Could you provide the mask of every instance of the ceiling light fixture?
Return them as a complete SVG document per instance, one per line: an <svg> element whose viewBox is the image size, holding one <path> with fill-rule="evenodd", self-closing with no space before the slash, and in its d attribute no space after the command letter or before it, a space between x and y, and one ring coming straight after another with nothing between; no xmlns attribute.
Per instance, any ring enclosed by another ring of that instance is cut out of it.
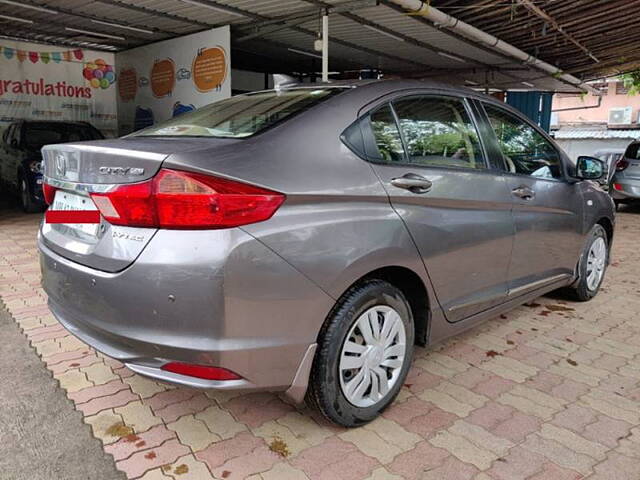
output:
<svg viewBox="0 0 640 480"><path fill-rule="evenodd" d="M535 85L531 83L524 81L521 82L524 86L531 87L531 88L535 87Z"/></svg>
<svg viewBox="0 0 640 480"><path fill-rule="evenodd" d="M305 51L294 48L288 48L288 51L292 51L291 52L316 58L322 58L322 56L320 55Z"/></svg>
<svg viewBox="0 0 640 480"><path fill-rule="evenodd" d="M469 85L476 86L477 86L480 84L477 82L469 80L465 80L465 83Z"/></svg>
<svg viewBox="0 0 640 480"><path fill-rule="evenodd" d="M65 30L68 31L74 32L96 37L112 39L125 41L126 39L125 37L107 34L91 31L73 28L71 27L65 27Z"/></svg>
<svg viewBox="0 0 640 480"><path fill-rule="evenodd" d="M0 0L0 3L38 11L51 14L58 14L58 11L34 5L27 4L20 2L12 0Z"/></svg>
<svg viewBox="0 0 640 480"><path fill-rule="evenodd" d="M228 8L226 8L223 6L214 5L196 0L179 0L185 3L204 8L206 8L223 13L239 16L243 17L244 15Z"/></svg>
<svg viewBox="0 0 640 480"><path fill-rule="evenodd" d="M459 62L463 63L467 63L467 61L459 57L445 52L440 52L440 50L437 54L443 57Z"/></svg>
<svg viewBox="0 0 640 480"><path fill-rule="evenodd" d="M19 22L28 24L32 24L34 23L32 20L24 19L16 17L5 15L0 14L0 18L7 20Z"/></svg>
<svg viewBox="0 0 640 480"><path fill-rule="evenodd" d="M154 34L154 31L148 30L142 28L125 25L92 19L91 22L102 25L114 27L142 33L149 34Z"/></svg>
<svg viewBox="0 0 640 480"><path fill-rule="evenodd" d="M399 41L405 42L405 39L399 36L393 34L381 29L371 25L369 25L363 24L364 28L366 28L370 30L381 34Z"/></svg>

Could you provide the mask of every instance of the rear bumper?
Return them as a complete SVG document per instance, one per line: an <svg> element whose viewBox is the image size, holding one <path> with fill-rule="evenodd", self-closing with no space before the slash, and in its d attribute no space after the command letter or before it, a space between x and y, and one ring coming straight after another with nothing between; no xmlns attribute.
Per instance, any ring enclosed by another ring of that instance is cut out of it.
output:
<svg viewBox="0 0 640 480"><path fill-rule="evenodd" d="M97 350L124 363L134 371L160 380L199 388L285 390L299 380L299 371L309 350L315 343L317 334L333 300L288 264L248 234L236 229L232 235L227 231L196 232L159 231L134 263L122 272L107 273L75 263L52 251L39 240L43 286L48 295L51 311L64 327L77 337ZM170 361L175 361L222 367L241 375L242 380L220 381L204 380L163 371L160 367Z"/></svg>
<svg viewBox="0 0 640 480"><path fill-rule="evenodd" d="M613 184L619 188L612 187L610 191L614 199L622 201L627 200L640 200L640 180L635 180L623 178L613 178Z"/></svg>

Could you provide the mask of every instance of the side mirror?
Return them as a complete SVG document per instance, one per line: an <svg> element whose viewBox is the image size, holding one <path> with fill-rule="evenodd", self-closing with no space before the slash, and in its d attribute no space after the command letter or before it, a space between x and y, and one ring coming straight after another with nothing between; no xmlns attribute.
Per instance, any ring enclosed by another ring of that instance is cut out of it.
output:
<svg viewBox="0 0 640 480"><path fill-rule="evenodd" d="M577 158L576 171L576 178L583 180L598 180L605 176L606 170L604 162L598 158L586 156L581 156Z"/></svg>

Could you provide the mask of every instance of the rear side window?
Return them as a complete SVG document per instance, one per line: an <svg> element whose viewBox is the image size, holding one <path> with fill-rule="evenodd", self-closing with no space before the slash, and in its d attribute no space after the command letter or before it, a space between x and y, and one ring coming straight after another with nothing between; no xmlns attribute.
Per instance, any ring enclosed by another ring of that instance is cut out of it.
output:
<svg viewBox="0 0 640 480"><path fill-rule="evenodd" d="M366 151L371 160L389 163L396 162L401 163L405 161L404 149L399 131L392 111L389 105L387 104L377 110L370 115L370 125L375 141L375 146L371 145Z"/></svg>
<svg viewBox="0 0 640 480"><path fill-rule="evenodd" d="M407 151L408 163L424 166L433 166L481 169L486 167L484 156L475 127L468 113L462 100L456 98L420 96L402 99L394 102L393 107L397 115L400 127Z"/></svg>
<svg viewBox="0 0 640 480"><path fill-rule="evenodd" d="M99 131L89 125L79 124L70 124L54 122L30 122L25 124L22 136L22 140L25 147L32 150L40 150L44 145L71 142L94 140L103 138Z"/></svg>
<svg viewBox="0 0 640 480"><path fill-rule="evenodd" d="M511 113L488 104L484 104L484 107L495 133L507 167L508 172L542 178L558 178L562 176L560 155L556 148L541 134L531 126Z"/></svg>
<svg viewBox="0 0 640 480"><path fill-rule="evenodd" d="M625 152L624 157L628 159L640 159L640 143L631 143L627 148Z"/></svg>

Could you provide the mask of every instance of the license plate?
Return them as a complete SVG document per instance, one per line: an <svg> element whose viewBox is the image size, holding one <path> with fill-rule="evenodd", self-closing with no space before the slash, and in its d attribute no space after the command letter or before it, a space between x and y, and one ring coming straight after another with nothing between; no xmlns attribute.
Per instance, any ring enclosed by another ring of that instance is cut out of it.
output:
<svg viewBox="0 0 640 480"><path fill-rule="evenodd" d="M60 190L58 190L55 195L51 210L71 211L84 210L90 210L95 211L97 208L91 198ZM96 238L100 224L92 224L74 223L72 224L61 224L73 230L79 231Z"/></svg>

